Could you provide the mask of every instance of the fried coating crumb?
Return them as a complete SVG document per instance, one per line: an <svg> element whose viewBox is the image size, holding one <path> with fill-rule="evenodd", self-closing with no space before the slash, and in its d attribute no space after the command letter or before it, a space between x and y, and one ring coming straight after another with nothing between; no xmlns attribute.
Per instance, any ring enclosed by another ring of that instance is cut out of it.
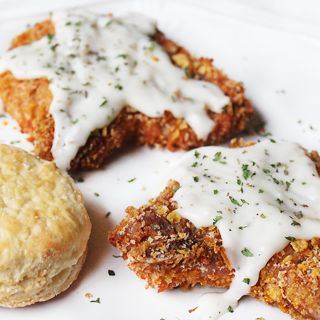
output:
<svg viewBox="0 0 320 320"><path fill-rule="evenodd" d="M215 225L204 228L197 228L188 220L182 217L175 211L179 205L171 199L179 186L178 182L170 180L167 187L159 196L140 208L128 207L126 211L128 214L123 220L109 235L109 241L121 251L130 269L147 282L147 287L158 288L159 292L179 286L187 288L198 283L202 285L228 288L234 276L234 270L227 259L219 231ZM250 295L256 299L270 305L278 307L282 311L289 314L296 319L319 319L320 312L320 238L314 238L310 240L298 239L293 241L283 250L272 257L260 272L259 279L256 285L251 288ZM320 157L317 152L306 153L315 163L320 177ZM242 140L232 140L230 147L248 146L255 143L246 143Z"/></svg>
<svg viewBox="0 0 320 320"><path fill-rule="evenodd" d="M189 75L193 78L210 82L219 86L226 95L230 97L230 103L220 114L207 110L208 114L216 123L214 128L206 140L198 139L195 133L184 119L175 118L171 112L166 111L162 117L154 118L149 117L128 106L124 108L111 124L102 128L97 128L89 137L85 145L80 148L76 156L72 161L70 170L98 168L105 160L109 156L117 150L128 144L148 145L163 148L167 148L171 151L180 150L186 150L207 145L217 144L229 138L236 133L244 130L247 123L254 115L251 103L245 96L242 84L228 78L223 72L212 65L212 59L192 57L186 49L167 39L161 32L157 31L154 38L167 52L176 66L186 69ZM45 78L26 80L17 80L9 70L0 76L0 96L3 101L5 110L18 121L22 132L30 134L30 141L35 144L35 153L42 158L48 160L53 160L51 149L54 137L54 121L49 111L53 97L49 89L49 81ZM54 26L50 19L36 25L12 41L11 48L21 46L40 39L46 35L55 33Z"/></svg>

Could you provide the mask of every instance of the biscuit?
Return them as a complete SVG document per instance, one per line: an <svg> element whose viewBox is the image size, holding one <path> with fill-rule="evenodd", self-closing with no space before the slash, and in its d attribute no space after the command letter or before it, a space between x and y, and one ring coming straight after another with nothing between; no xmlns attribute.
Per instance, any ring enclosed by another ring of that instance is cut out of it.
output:
<svg viewBox="0 0 320 320"><path fill-rule="evenodd" d="M87 249L87 244L91 229L91 224L84 205L83 196L72 179L67 173L57 168L54 163L45 161L17 148L5 145L0 145L0 253L0 305L11 308L27 306L40 301L45 301L66 290L77 277L85 260Z"/></svg>

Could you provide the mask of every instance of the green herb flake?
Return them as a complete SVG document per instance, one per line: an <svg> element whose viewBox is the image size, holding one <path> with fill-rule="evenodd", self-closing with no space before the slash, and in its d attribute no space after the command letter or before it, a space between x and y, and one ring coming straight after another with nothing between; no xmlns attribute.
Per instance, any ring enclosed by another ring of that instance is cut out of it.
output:
<svg viewBox="0 0 320 320"><path fill-rule="evenodd" d="M82 22L81 21L77 21L79 22L75 23L76 26L80 26Z"/></svg>
<svg viewBox="0 0 320 320"><path fill-rule="evenodd" d="M244 256L249 257L253 257L254 255L246 248L244 248L241 252Z"/></svg>
<svg viewBox="0 0 320 320"><path fill-rule="evenodd" d="M157 229L151 222L150 224L151 228L155 230L157 230Z"/></svg>
<svg viewBox="0 0 320 320"><path fill-rule="evenodd" d="M297 264L299 264L303 262L302 258L301 260L300 258L297 262Z"/></svg>
<svg viewBox="0 0 320 320"><path fill-rule="evenodd" d="M270 170L266 169L263 169L263 172L267 174L270 173Z"/></svg>
<svg viewBox="0 0 320 320"><path fill-rule="evenodd" d="M121 256L111 255L115 258L121 258Z"/></svg>
<svg viewBox="0 0 320 320"><path fill-rule="evenodd" d="M173 96L171 96L172 102L176 103L175 102L177 101L175 97Z"/></svg>
<svg viewBox="0 0 320 320"><path fill-rule="evenodd" d="M248 227L246 226L239 226L239 229L242 230Z"/></svg>
<svg viewBox="0 0 320 320"><path fill-rule="evenodd" d="M10 144L20 143L20 141L11 141Z"/></svg>
<svg viewBox="0 0 320 320"><path fill-rule="evenodd" d="M49 40L48 44L51 44L51 41L54 36L55 35L49 34L47 36Z"/></svg>
<svg viewBox="0 0 320 320"><path fill-rule="evenodd" d="M264 193L264 190L263 189L259 189L259 193Z"/></svg>
<svg viewBox="0 0 320 320"><path fill-rule="evenodd" d="M195 162L190 166L192 167L196 167L198 163L199 162Z"/></svg>
<svg viewBox="0 0 320 320"><path fill-rule="evenodd" d="M200 154L196 149L194 155L196 158L199 158Z"/></svg>
<svg viewBox="0 0 320 320"><path fill-rule="evenodd" d="M110 216L111 212L110 211L106 213L105 218L108 218Z"/></svg>
<svg viewBox="0 0 320 320"><path fill-rule="evenodd" d="M290 184L287 180L286 182L286 186L289 188L291 186L291 182Z"/></svg>
<svg viewBox="0 0 320 320"><path fill-rule="evenodd" d="M243 199L239 199L241 200L243 204L248 204L248 205L250 204Z"/></svg>
<svg viewBox="0 0 320 320"><path fill-rule="evenodd" d="M248 164L244 164L242 165L243 175L244 179L247 180L250 176L252 172L251 171L246 168L248 168Z"/></svg>
<svg viewBox="0 0 320 320"><path fill-rule="evenodd" d="M194 176L193 178L195 182L198 182L199 181L199 177L198 176Z"/></svg>
<svg viewBox="0 0 320 320"><path fill-rule="evenodd" d="M269 140L273 143L275 143L277 142L273 139L271 139Z"/></svg>
<svg viewBox="0 0 320 320"><path fill-rule="evenodd" d="M70 122L74 124L75 124L80 120L76 119L73 121Z"/></svg>
<svg viewBox="0 0 320 320"><path fill-rule="evenodd" d="M71 21L70 21L66 23L66 27L67 26L71 25Z"/></svg>
<svg viewBox="0 0 320 320"><path fill-rule="evenodd" d="M130 180L127 182L130 183L136 180L136 178L134 178Z"/></svg>
<svg viewBox="0 0 320 320"><path fill-rule="evenodd" d="M216 162L221 160L221 152L217 152L215 155L215 158L212 160Z"/></svg>
<svg viewBox="0 0 320 320"><path fill-rule="evenodd" d="M264 219L267 217L263 214L261 214L260 217Z"/></svg>
<svg viewBox="0 0 320 320"><path fill-rule="evenodd" d="M215 190L213 191L215 195L218 194L218 190Z"/></svg>
<svg viewBox="0 0 320 320"><path fill-rule="evenodd" d="M100 305L101 301L100 303L100 298L95 299L97 300L92 300L89 302L94 303L99 303Z"/></svg>
<svg viewBox="0 0 320 320"><path fill-rule="evenodd" d="M120 57L124 59L126 59L127 55L125 54L121 54L117 56L117 58Z"/></svg>
<svg viewBox="0 0 320 320"><path fill-rule="evenodd" d="M242 205L234 198L230 197L230 200L232 203L241 207Z"/></svg>
<svg viewBox="0 0 320 320"><path fill-rule="evenodd" d="M288 237L284 237L288 240L291 241L295 241L296 238L291 236L286 236Z"/></svg>
<svg viewBox="0 0 320 320"><path fill-rule="evenodd" d="M294 219L293 222L290 224L293 226L301 226L301 224L300 223L295 221Z"/></svg>
<svg viewBox="0 0 320 320"><path fill-rule="evenodd" d="M109 100L105 100L101 103L100 107L104 106L108 101Z"/></svg>
<svg viewBox="0 0 320 320"><path fill-rule="evenodd" d="M52 46L51 49L53 51L55 51L58 45L59 47L59 44L58 44L56 44Z"/></svg>
<svg viewBox="0 0 320 320"><path fill-rule="evenodd" d="M279 199L278 197L276 200L277 203L281 204L285 201Z"/></svg>
<svg viewBox="0 0 320 320"><path fill-rule="evenodd" d="M302 211L297 211L299 212L294 212L294 215L299 219L303 218L303 214Z"/></svg>
<svg viewBox="0 0 320 320"><path fill-rule="evenodd" d="M227 164L227 162L225 161L219 161L219 163L223 164Z"/></svg>
<svg viewBox="0 0 320 320"><path fill-rule="evenodd" d="M242 282L243 282L249 285L250 281L250 278L244 278Z"/></svg>
<svg viewBox="0 0 320 320"><path fill-rule="evenodd" d="M235 312L234 311L232 307L230 305L227 310L231 313Z"/></svg>
<svg viewBox="0 0 320 320"><path fill-rule="evenodd" d="M222 216L216 216L213 222L213 225L216 225L217 222L222 219Z"/></svg>
<svg viewBox="0 0 320 320"><path fill-rule="evenodd" d="M106 25L107 26L108 26L114 21L112 20L111 20L107 22Z"/></svg>
<svg viewBox="0 0 320 320"><path fill-rule="evenodd" d="M118 84L114 87L120 90L120 91L124 88L120 85Z"/></svg>
<svg viewBox="0 0 320 320"><path fill-rule="evenodd" d="M222 110L226 112L227 112L228 108L228 105L226 105L222 107Z"/></svg>
<svg viewBox="0 0 320 320"><path fill-rule="evenodd" d="M271 179L272 178L274 183L279 184L279 182L275 177L274 179L271 175Z"/></svg>
<svg viewBox="0 0 320 320"><path fill-rule="evenodd" d="M115 276L115 272L112 270L108 270L108 275L111 276Z"/></svg>
<svg viewBox="0 0 320 320"><path fill-rule="evenodd" d="M174 193L180 189L182 187L180 186L178 187L174 187L173 190Z"/></svg>
<svg viewBox="0 0 320 320"><path fill-rule="evenodd" d="M98 193L94 193L95 196L98 197L99 197L99 194Z"/></svg>
<svg viewBox="0 0 320 320"><path fill-rule="evenodd" d="M306 182L302 182L302 185L306 185Z"/></svg>
<svg viewBox="0 0 320 320"><path fill-rule="evenodd" d="M77 182L81 183L85 181L84 180L83 178L79 178L78 177Z"/></svg>
<svg viewBox="0 0 320 320"><path fill-rule="evenodd" d="M190 72L189 74L188 68L185 68L185 74L188 79L191 79L192 78Z"/></svg>

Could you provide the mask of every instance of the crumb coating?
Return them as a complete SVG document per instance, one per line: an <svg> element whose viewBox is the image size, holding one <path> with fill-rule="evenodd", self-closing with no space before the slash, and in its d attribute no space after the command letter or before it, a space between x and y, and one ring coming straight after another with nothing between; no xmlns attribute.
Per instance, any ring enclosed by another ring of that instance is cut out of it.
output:
<svg viewBox="0 0 320 320"><path fill-rule="evenodd" d="M92 132L84 146L80 147L76 156L72 161L70 170L98 168L105 160L109 156L117 150L128 144L146 145L165 148L171 151L186 150L207 145L217 144L229 138L236 133L244 130L247 123L254 115L251 103L245 96L245 90L242 83L229 79L223 72L212 65L212 59L200 58L195 58L184 48L179 46L174 42L166 38L158 29L153 39L164 48L176 66L186 69L189 75L193 78L210 82L219 86L230 99L230 103L220 114L207 110L208 115L215 121L215 126L206 140L199 139L189 125L184 119L175 118L171 112L167 111L161 117L151 118L126 105L110 125L100 128ZM53 97L49 89L49 81L45 77L31 80L17 80L9 70L0 76L0 96L3 101L5 109L10 115L18 121L22 132L30 134L30 140L35 146L35 153L42 158L48 160L53 160L51 149L54 137L54 120L49 112L49 108ZM18 47L40 39L46 35L55 33L54 26L50 19L39 23L16 38L12 42L11 48Z"/></svg>

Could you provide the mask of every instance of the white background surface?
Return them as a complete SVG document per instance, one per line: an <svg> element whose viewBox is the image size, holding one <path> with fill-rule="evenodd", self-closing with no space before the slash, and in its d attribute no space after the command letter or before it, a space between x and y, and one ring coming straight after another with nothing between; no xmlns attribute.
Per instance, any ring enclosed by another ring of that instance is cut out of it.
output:
<svg viewBox="0 0 320 320"><path fill-rule="evenodd" d="M266 131L273 133L272 138L297 141L310 150L320 151L320 107L319 103L320 73L320 40L319 3L315 1L269 1L265 0L219 1L192 0L180 1L159 0L105 1L36 1L0 0L0 54L8 48L12 37L26 30L26 26L48 18L49 12L58 8L91 3L87 7L96 12L120 14L130 11L140 12L157 19L159 27L166 35L199 56L213 57L215 65L222 69L232 78L243 82L258 114L267 122ZM154 289L145 290L144 285L125 265L125 261L112 257L120 253L107 243L107 233L115 227L125 215L124 209L130 205L138 207L145 203L152 195L153 186L164 177L173 159L180 156L163 150L133 147L113 157L98 171L79 174L86 182L78 184L85 197L85 203L93 224L87 261L78 279L68 291L48 302L13 310L0 308L0 318L13 320L62 319L94 320L110 319L153 320L194 319L197 313L189 314L188 310L196 307L198 296L213 289L196 287L187 291L178 289L158 294ZM286 320L291 318L275 308L268 307L250 298L244 298L234 313L223 316L220 320L248 320L263 317L267 320L273 319ZM33 148L18 131L15 123L8 116L0 119L0 142L21 141L15 144L28 150ZM116 277L108 276L108 269L115 271ZM94 297L89 300L83 296L88 292ZM98 298L102 299L100 304L89 302ZM105 215L109 210L112 214L105 220ZM134 183L127 182L135 177ZM96 191L100 197L93 196Z"/></svg>

